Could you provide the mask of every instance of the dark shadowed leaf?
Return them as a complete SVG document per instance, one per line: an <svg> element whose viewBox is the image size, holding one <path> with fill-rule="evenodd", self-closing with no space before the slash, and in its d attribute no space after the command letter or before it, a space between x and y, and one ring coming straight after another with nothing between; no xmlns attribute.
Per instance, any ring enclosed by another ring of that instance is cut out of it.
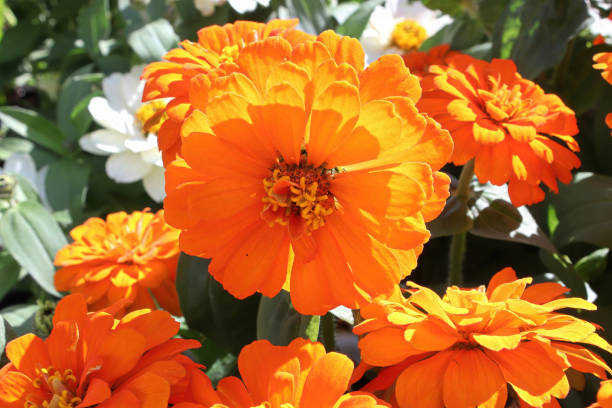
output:
<svg viewBox="0 0 612 408"><path fill-rule="evenodd" d="M343 23L336 28L336 31L340 34L359 38L367 25L370 17L376 6L382 3L382 0L368 0L359 5L359 6Z"/></svg>
<svg viewBox="0 0 612 408"><path fill-rule="evenodd" d="M325 1L321 0L286 0L286 6L289 10L290 15L297 17L300 21L300 25L304 31L314 34L318 34L327 29L331 28L331 16L328 15L326 7Z"/></svg>
<svg viewBox="0 0 612 408"><path fill-rule="evenodd" d="M208 266L211 260L191 256L181 253L177 270L176 284L182 311L189 327L195 329L236 355L242 347L256 338L256 318L260 295L254 295L242 300L237 299L227 292L208 272Z"/></svg>
<svg viewBox="0 0 612 408"><path fill-rule="evenodd" d="M544 265L564 283L567 287L571 289L571 296L585 298L588 296L587 295L584 281L577 273L569 257L558 253L553 253L543 250L539 251L540 258Z"/></svg>
<svg viewBox="0 0 612 408"><path fill-rule="evenodd" d="M273 298L262 296L257 317L257 339L266 339L276 345L287 345L295 338L300 337L316 341L319 333L319 328L320 316L309 316L299 314L292 306L289 293L283 290Z"/></svg>
<svg viewBox="0 0 612 408"><path fill-rule="evenodd" d="M86 50L92 58L96 58L100 54L99 41L107 38L110 33L110 16L108 0L91 0L89 5L82 7L77 18L78 28L77 32L80 38L84 41Z"/></svg>
<svg viewBox="0 0 612 408"><path fill-rule="evenodd" d="M7 293L12 289L19 279L20 272L21 268L19 265L8 252L2 251L0 254L0 300L2 300Z"/></svg>
<svg viewBox="0 0 612 408"><path fill-rule="evenodd" d="M78 221L83 211L87 190L90 170L90 166L88 162L66 158L61 160L53 162L49 167L47 175L45 179L45 187L49 204L54 211L59 211L68 210L74 221Z"/></svg>
<svg viewBox="0 0 612 408"><path fill-rule="evenodd" d="M0 121L16 133L28 139L61 155L67 153L63 144L64 140L64 136L60 130L50 121L33 111L17 107L0 107Z"/></svg>

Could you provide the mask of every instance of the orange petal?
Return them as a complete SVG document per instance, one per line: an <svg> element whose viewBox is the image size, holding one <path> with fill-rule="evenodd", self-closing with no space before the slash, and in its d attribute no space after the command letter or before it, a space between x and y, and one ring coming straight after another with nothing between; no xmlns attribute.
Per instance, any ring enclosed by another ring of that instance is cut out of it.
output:
<svg viewBox="0 0 612 408"><path fill-rule="evenodd" d="M416 363L408 367L397 379L395 390L395 395L400 406L426 408L444 408L443 390L444 384L443 378L448 365L453 354L452 352L441 352L431 357Z"/></svg>

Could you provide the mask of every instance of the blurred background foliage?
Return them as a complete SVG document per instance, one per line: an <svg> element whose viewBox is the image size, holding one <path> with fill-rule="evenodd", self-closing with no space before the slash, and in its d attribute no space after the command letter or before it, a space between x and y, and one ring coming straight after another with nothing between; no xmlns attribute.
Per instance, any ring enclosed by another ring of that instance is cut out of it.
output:
<svg viewBox="0 0 612 408"><path fill-rule="evenodd" d="M359 38L379 0L272 0L269 7L260 6L248 14L239 14L226 3L215 8L214 14L204 17L190 0L0 0L0 160L6 160L15 153L29 153L35 165L33 178L3 170L0 179L0 350L9 338L33 331L44 336L57 294L53 286L55 252L68 242L67 232L88 218L114 212L161 208L146 195L141 183L117 184L106 176L103 157L87 154L79 147L78 138L96 127L87 108L91 98L101 95L101 79L114 72L128 72L132 66L156 60L183 39L197 40L197 30L210 24L222 24L239 19L263 21L273 18L299 17L301 28L314 34L328 29ZM593 298L600 309L585 318L612 329L612 268L608 259L612 242L612 138L603 118L612 110L612 89L591 66L594 53L612 50L610 44L593 45L591 8L605 18L610 12L609 3L588 0L423 0L424 5L451 15L454 21L424 42L422 51L447 42L455 49L483 59L508 58L514 60L521 74L542 86L546 92L558 94L578 116L581 166L570 185L562 185L558 195L550 193L543 202L525 209L511 206L506 189L473 182L472 196L466 203L450 201L443 215L430 226L435 237L427 244L411 279L440 291L447 284L447 255L451 234L469 231L464 269L465 286L485 284L495 271L510 265L522 276L534 276L538 281L559 280L572 289L572 295ZM180 335L203 340L204 346L192 356L207 366L213 381L235 371L237 350L258 336L275 333L278 344L297 334L308 336L308 322L294 312L285 298L263 299L258 295L238 302L206 273L207 260L182 256L176 281L185 317ZM563 406L583 406L592 399L598 383L588 380L584 393L572 393ZM266 309L266 316L278 316L278 328L257 320L258 310ZM445 170L457 178L461 170L449 164ZM602 335L612 342L609 331Z"/></svg>

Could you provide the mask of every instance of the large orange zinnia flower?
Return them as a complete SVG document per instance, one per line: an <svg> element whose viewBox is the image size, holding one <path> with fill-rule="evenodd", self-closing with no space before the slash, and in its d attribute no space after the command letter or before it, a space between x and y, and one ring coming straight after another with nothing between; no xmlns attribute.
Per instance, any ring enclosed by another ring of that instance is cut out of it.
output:
<svg viewBox="0 0 612 408"><path fill-rule="evenodd" d="M369 394L360 392L346 393L353 370L353 364L347 356L334 352L326 353L324 346L320 343L315 343L299 338L294 340L287 346L274 346L266 340L258 340L243 348L238 358L238 367L243 381L235 377L228 377L221 380L216 391L212 388L210 380L200 371L190 380L193 394L189 402L179 403L174 408L247 408L253 407L312 408L367 408L386 407L390 406Z"/></svg>
<svg viewBox="0 0 612 408"><path fill-rule="evenodd" d="M109 306L122 299L128 300L127 311L145 308L155 308L154 296L159 305L175 315L181 315L175 284L177 263L180 251L178 245L179 231L165 223L163 210L153 214L146 210L142 212L137 211L129 215L123 212L109 214L105 220L98 218L90 218L82 225L75 227L70 233L74 242L61 249L56 256L54 264L61 267L55 274L55 285L58 290L84 294L90 310L95 311Z"/></svg>
<svg viewBox="0 0 612 408"><path fill-rule="evenodd" d="M75 294L65 297L58 303L53 320L54 328L45 341L30 333L7 343L6 354L10 362L0 370L0 405L4 408L70 408L95 406L99 408L167 407L174 393L182 393L188 385L183 379L189 369L197 368L196 364L178 353L199 346L197 340L171 339L178 332L179 324L167 312L143 310L130 313L118 321L106 312L87 313L86 304L82 295Z"/></svg>
<svg viewBox="0 0 612 408"><path fill-rule="evenodd" d="M429 72L429 67L435 65L446 65L446 59L460 54L461 52L450 50L450 44L442 44L437 46L436 46L427 51L414 51L402 55L405 64L410 70L410 72L420 78Z"/></svg>
<svg viewBox="0 0 612 408"><path fill-rule="evenodd" d="M500 185L508 182L509 194L513 204L517 206L536 203L544 199L545 194L539 185L544 184L554 191L558 192L557 179L566 184L572 179L571 170L581 164L574 152L579 151L579 147L573 137L578 131L574 112L566 106L558 96L545 93L538 85L521 77L512 61L495 59L490 63L463 54L447 59L447 66L438 65L430 68L430 74L421 81L424 93L418 105L421 110L430 114L446 129L450 131L455 144L452 160L457 166L475 158L475 173L480 181ZM570 150L552 139L558 139L566 143Z"/></svg>
<svg viewBox="0 0 612 408"><path fill-rule="evenodd" d="M273 297L283 286L290 290L295 309L304 314L322 314L341 304L354 308L373 296L388 292L416 266L416 258L430 235L424 224L439 214L448 195L449 178L438 171L448 159L452 146L451 137L429 118L418 113L413 103L421 96L417 78L409 74L399 56L385 56L363 70L363 51L357 40L326 32L317 39L294 47L277 36L246 46L235 61L240 70L228 76L211 103L191 114L182 127L182 158L167 166L165 207L168 222L181 229L180 245L183 252L213 259L208 270L232 294L241 299L257 291ZM192 101L209 98L211 88L193 88Z"/></svg>
<svg viewBox="0 0 612 408"><path fill-rule="evenodd" d="M234 61L238 54L247 44L273 36L281 36L293 44L315 37L293 28L299 23L297 19L290 20L272 20L266 23L239 21L222 26L214 25L198 30L198 42L194 43L187 40L180 42L182 48L172 49L163 57L166 61L150 63L145 69L142 76L146 81L143 97L144 102L159 98L174 98L165 109L168 118L158 132L158 142L164 163L170 163L180 151L180 127L185 117L189 115L193 109L188 100L191 79L202 74L213 80L236 70Z"/></svg>
<svg viewBox="0 0 612 408"><path fill-rule="evenodd" d="M378 378L363 390L389 387L395 382L395 396L400 407L443 408L503 407L508 394L507 384L511 385L511 392L530 406L539 407L567 394L569 386L565 371L570 367L581 372L590 372L603 379L610 370L602 359L578 343L593 344L610 352L611 346L595 332L596 326L583 320L555 311L567 307L593 310L596 306L580 298L565 298L561 296L568 289L555 283L543 283L526 287L532 278L517 279L512 268L505 268L493 277L487 288L465 289L450 287L442 299L430 289L413 285L417 289L405 300L398 291L392 299L380 300L360 310L366 320L354 328L355 334L364 335L359 344L365 364L386 368L381 371Z"/></svg>

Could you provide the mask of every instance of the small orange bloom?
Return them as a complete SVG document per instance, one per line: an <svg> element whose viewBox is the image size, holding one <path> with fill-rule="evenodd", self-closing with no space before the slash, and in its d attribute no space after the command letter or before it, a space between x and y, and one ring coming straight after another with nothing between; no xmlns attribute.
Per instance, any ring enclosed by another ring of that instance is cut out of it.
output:
<svg viewBox="0 0 612 408"><path fill-rule="evenodd" d="M601 75L608 83L612 84L612 52L603 52L601 53L595 54L593 58L596 63L592 66L596 69L602 70Z"/></svg>
<svg viewBox="0 0 612 408"><path fill-rule="evenodd" d="M143 96L143 102L159 98L174 98L167 106L165 111L168 117L158 133L158 143L165 164L171 162L180 151L180 127L183 121L191 112L193 108L188 101L190 83L192 79L200 75L208 76L212 80L226 75L236 69L234 62L238 54L247 44L273 36L281 36L293 44L315 37L293 28L299 23L297 19L290 20L272 20L266 23L239 21L222 26L214 25L198 30L198 42L194 43L187 40L180 43L182 48L172 49L163 57L165 61L151 63L145 69L142 76L146 81Z"/></svg>
<svg viewBox="0 0 612 408"><path fill-rule="evenodd" d="M56 256L54 264L61 267L55 274L55 285L58 290L84 294L90 310L96 311L107 307L122 299L128 300L128 311L146 308L156 308L151 293L162 308L175 315L181 315L175 284L177 262L180 251L178 245L179 231L165 223L163 210L153 214L146 210L142 212L137 211L129 215L123 212L109 214L105 220L98 218L91 218L70 232L74 242L61 249Z"/></svg>
<svg viewBox="0 0 612 408"><path fill-rule="evenodd" d="M217 88L214 102L193 111L182 126L182 158L167 166L165 207L168 222L181 230L180 249L192 255L213 258L208 270L232 294L241 299L257 291L272 297L284 287L290 290L294 307L302 314L322 314L341 304L354 308L379 294L390 293L395 285L415 267L417 258L430 235L424 224L439 214L448 195L449 177L437 171L445 164L453 147L449 135L432 120L416 111L414 102L421 96L417 78L411 75L399 56L385 56L363 70L363 51L357 40L327 32L312 41L293 46L278 36L245 46L235 62L239 70L224 78L224 88ZM192 84L191 100L197 107L199 99L207 100L212 89Z"/></svg>
<svg viewBox="0 0 612 408"><path fill-rule="evenodd" d="M597 394L597 402L589 406L589 408L612 408L612 380L601 381L599 392Z"/></svg>
<svg viewBox="0 0 612 408"><path fill-rule="evenodd" d="M490 63L464 55L447 58L447 66L433 66L421 83L425 92L418 105L419 109L431 115L446 129L450 131L455 145L452 160L457 166L475 158L475 173L480 181L500 185L508 182L509 194L513 204L517 206L543 201L545 195L540 186L542 182L553 191L558 192L557 180L567 184L572 179L571 170L581 164L574 152L579 151L579 146L572 136L578 133L574 112L566 106L558 96L545 93L538 85L521 77L512 61L495 59ZM568 145L569 150L553 139L557 138Z"/></svg>
<svg viewBox="0 0 612 408"><path fill-rule="evenodd" d="M353 329L357 335L366 335L358 342L362 353L362 361L371 366L385 367L374 381L363 389L368 391L387 388L395 383L395 396L400 407L443 408L503 407L510 391L528 406L539 407L547 403L557 407L555 398L564 398L570 389L566 371L570 367L581 372L590 372L603 379L610 369L601 358L579 343L594 345L610 352L612 347L595 332L596 326L583 320L555 311L567 307L592 310L597 307L583 299L562 297L568 289L555 283L545 283L528 286L532 278L517 279L512 268L505 268L492 278L487 288L463 289L454 286L447 289L446 295L442 298L429 289L412 284L416 288L406 300L398 291L391 299L378 301L360 310L365 320Z"/></svg>
<svg viewBox="0 0 612 408"><path fill-rule="evenodd" d="M367 393L360 392L346 393L353 370L353 363L345 355L333 352L327 353L323 345L299 338L294 340L287 346L274 346L266 340L258 340L243 348L238 358L238 367L243 381L235 377L228 377L221 380L216 391L212 388L210 380L200 371L194 371L197 375L193 376L191 382L193 393L191 399L173 406L177 408L257 408L272 407L295 408L373 408L390 406Z"/></svg>
<svg viewBox="0 0 612 408"><path fill-rule="evenodd" d="M612 135L612 113L608 113L610 114L607 114L605 120L606 124L611 130L611 137Z"/></svg>
<svg viewBox="0 0 612 408"><path fill-rule="evenodd" d="M58 303L53 320L54 328L45 341L30 333L7 343L6 354L10 362L0 370L0 405L4 408L70 408L95 406L99 408L166 407L173 394L183 392L188 385L184 379L188 370L199 367L180 352L200 346L196 340L171 339L179 330L179 324L165 311L142 310L128 314L120 320L114 320L113 316L105 312L87 313L87 307L83 295L68 295Z"/></svg>
<svg viewBox="0 0 612 408"><path fill-rule="evenodd" d="M431 48L429 51L414 51L402 55L405 64L410 70L410 72L420 78L429 72L429 67L435 65L446 65L446 59L461 54L457 51L452 51L449 44L443 44Z"/></svg>

